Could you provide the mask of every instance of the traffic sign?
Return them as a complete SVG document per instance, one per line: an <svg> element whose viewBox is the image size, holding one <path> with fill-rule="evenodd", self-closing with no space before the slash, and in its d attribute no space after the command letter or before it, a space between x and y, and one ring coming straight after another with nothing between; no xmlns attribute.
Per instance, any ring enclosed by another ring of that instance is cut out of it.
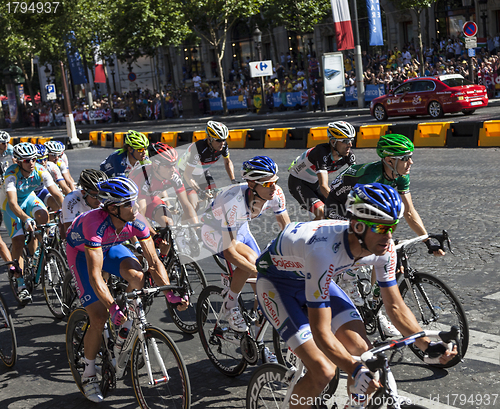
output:
<svg viewBox="0 0 500 409"><path fill-rule="evenodd" d="M463 32L466 37L471 37L476 36L477 32L477 26L475 22L471 21L467 21L463 26Z"/></svg>
<svg viewBox="0 0 500 409"><path fill-rule="evenodd" d="M252 78L254 77L258 77L269 76L273 75L273 71L272 62L271 60L267 60L263 61L257 61L251 62L249 63L250 67L250 74Z"/></svg>
<svg viewBox="0 0 500 409"><path fill-rule="evenodd" d="M46 90L46 96L47 100L55 100L57 99L55 85L53 84L48 84L45 86Z"/></svg>
<svg viewBox="0 0 500 409"><path fill-rule="evenodd" d="M468 51L468 56L471 57L475 57L475 48L469 48Z"/></svg>
<svg viewBox="0 0 500 409"><path fill-rule="evenodd" d="M135 73L131 72L128 75L128 77L129 81L133 82L134 81L138 78L137 77Z"/></svg>
<svg viewBox="0 0 500 409"><path fill-rule="evenodd" d="M468 49L472 49L477 47L477 37L473 36L475 37L466 37L465 40L465 48Z"/></svg>

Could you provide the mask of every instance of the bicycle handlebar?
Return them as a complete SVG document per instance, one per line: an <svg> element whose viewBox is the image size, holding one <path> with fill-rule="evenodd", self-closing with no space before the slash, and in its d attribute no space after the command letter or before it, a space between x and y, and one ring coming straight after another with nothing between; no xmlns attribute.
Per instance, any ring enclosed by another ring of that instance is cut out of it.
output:
<svg viewBox="0 0 500 409"><path fill-rule="evenodd" d="M428 239L430 243L428 246L428 253L432 255L434 251L436 251L440 249L444 251L444 243L446 243L449 251L454 254L451 247L451 242L448 234L446 230L442 230L442 234L428 234L416 237L412 239L405 240L395 241L395 245L396 251L401 249L405 249L410 246L418 242L422 242ZM436 240L439 244L433 244L430 240Z"/></svg>

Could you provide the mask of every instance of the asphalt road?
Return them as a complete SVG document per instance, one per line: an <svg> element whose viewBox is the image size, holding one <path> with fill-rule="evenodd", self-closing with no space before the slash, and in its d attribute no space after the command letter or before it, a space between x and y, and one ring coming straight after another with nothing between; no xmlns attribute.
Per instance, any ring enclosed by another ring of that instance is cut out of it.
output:
<svg viewBox="0 0 500 409"><path fill-rule="evenodd" d="M498 266L500 262L500 196L499 165L500 149L416 149L411 176L411 190L414 203L430 232L438 232L446 228L450 234L455 254L439 258L426 255L423 248L410 260L417 269L435 274L448 283L459 297L467 313L472 337L465 362L448 370L433 369L418 362L410 351L405 352L401 360L393 368L401 393L416 398L421 405L431 408L500 408L500 320L498 312L500 307L500 284ZM18 341L18 361L11 371L0 365L0 408L18 409L91 408L95 406L81 395L72 378L67 361L65 347L65 323L52 318L45 304L41 289L37 290L32 304L20 309L15 304L4 272L0 277L0 289L10 304ZM149 316L150 321L164 329L176 340L187 363L191 382L193 408L244 408L246 388L254 367L250 367L238 378L228 378L218 372L207 359L197 335L189 336L180 333L172 323L161 301L157 299ZM287 205L292 221L307 220L307 216L300 210L287 190L286 169L300 150L265 150L279 165L281 178L280 183L286 193ZM82 168L96 167L113 150L100 148L67 151L73 176L76 180ZM132 389L130 378L126 377L99 407L116 408L136 408L137 404ZM259 245L263 246L276 235L276 225L270 215L251 223ZM243 161L257 154L263 154L262 150L231 150L231 157L237 170ZM209 280L216 284L219 280L219 270L211 259L199 261ZM354 150L359 164L377 160L374 149ZM220 185L229 182L222 165L218 164L213 167L213 175ZM397 237L406 238L414 236L404 221L397 231ZM340 397L344 396L344 389L339 389Z"/></svg>

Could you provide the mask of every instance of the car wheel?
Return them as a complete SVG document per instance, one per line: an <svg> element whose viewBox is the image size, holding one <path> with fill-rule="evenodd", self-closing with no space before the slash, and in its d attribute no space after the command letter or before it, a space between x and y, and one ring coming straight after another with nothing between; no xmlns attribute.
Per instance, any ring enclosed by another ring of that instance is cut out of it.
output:
<svg viewBox="0 0 500 409"><path fill-rule="evenodd" d="M381 104L377 104L374 108L374 116L376 120L381 121L385 121L387 118L387 113L385 109Z"/></svg>
<svg viewBox="0 0 500 409"><path fill-rule="evenodd" d="M465 115L472 115L475 111L475 109L471 109L473 110L462 110L462 113Z"/></svg>
<svg viewBox="0 0 500 409"><path fill-rule="evenodd" d="M444 112L440 103L436 101L432 101L429 105L428 108L428 112L431 117L436 118L440 118L444 116Z"/></svg>

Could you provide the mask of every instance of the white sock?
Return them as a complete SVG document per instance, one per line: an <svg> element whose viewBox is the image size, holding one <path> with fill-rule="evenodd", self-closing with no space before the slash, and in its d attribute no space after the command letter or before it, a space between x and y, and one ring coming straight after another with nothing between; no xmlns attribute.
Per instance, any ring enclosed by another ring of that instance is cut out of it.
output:
<svg viewBox="0 0 500 409"><path fill-rule="evenodd" d="M96 376L95 359L94 360L90 360L86 358L84 360L85 365L85 369L83 375L82 373L82 377L91 377Z"/></svg>
<svg viewBox="0 0 500 409"><path fill-rule="evenodd" d="M230 289L229 289L225 299L226 307L227 310L231 310L233 308L237 306L237 302L239 294L240 293L235 293Z"/></svg>

